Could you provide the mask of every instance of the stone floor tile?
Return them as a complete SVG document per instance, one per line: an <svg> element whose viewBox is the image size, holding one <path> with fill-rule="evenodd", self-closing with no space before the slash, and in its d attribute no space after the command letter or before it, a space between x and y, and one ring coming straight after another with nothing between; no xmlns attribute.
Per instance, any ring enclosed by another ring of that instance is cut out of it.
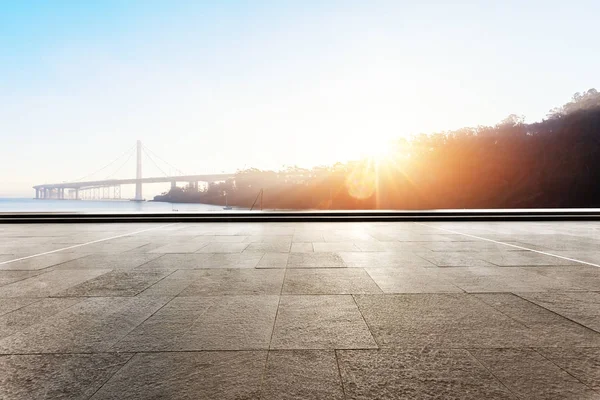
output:
<svg viewBox="0 0 600 400"><path fill-rule="evenodd" d="M194 281L189 284L183 291L178 294L181 296L226 296L249 295L280 295L285 272L283 269L267 269L263 270L253 269L208 269L206 270L200 270L194 277Z"/></svg>
<svg viewBox="0 0 600 400"><path fill-rule="evenodd" d="M522 324L528 328L526 332L533 346L554 347L565 347L600 346L600 333L594 331L535 304L511 293L488 293L474 295L479 299L515 321Z"/></svg>
<svg viewBox="0 0 600 400"><path fill-rule="evenodd" d="M0 397L4 400L39 399L87 399L91 396L117 371L124 366L133 355L125 354L103 353L105 354L57 354L35 355L8 355L0 356Z"/></svg>
<svg viewBox="0 0 600 400"><path fill-rule="evenodd" d="M435 265L416 254L411 252L340 252L339 255L348 267L369 268L399 268L422 267L435 267Z"/></svg>
<svg viewBox="0 0 600 400"><path fill-rule="evenodd" d="M346 399L368 400L373 399L471 399L475 400L486 399L517 399L493 375L465 350L459 349L427 350L383 349L379 350L337 350L339 363Z"/></svg>
<svg viewBox="0 0 600 400"><path fill-rule="evenodd" d="M273 253L289 253L291 245L291 242L271 243L258 242L254 243L250 243L243 252L252 252Z"/></svg>
<svg viewBox="0 0 600 400"><path fill-rule="evenodd" d="M341 257L335 253L290 253L287 264L287 268L342 268L346 267Z"/></svg>
<svg viewBox="0 0 600 400"><path fill-rule="evenodd" d="M172 270L114 270L69 288L53 295L59 297L100 297L123 296L134 296L146 289L167 276L173 272Z"/></svg>
<svg viewBox="0 0 600 400"><path fill-rule="evenodd" d="M533 350L529 349L478 349L469 351L480 361L509 389L521 398L534 400L571 399L600 399L600 392L596 392Z"/></svg>
<svg viewBox="0 0 600 400"><path fill-rule="evenodd" d="M42 300L39 298L32 298L16 297L14 298L0 298L0 316L11 312L19 309L33 303Z"/></svg>
<svg viewBox="0 0 600 400"><path fill-rule="evenodd" d="M266 359L266 352L254 352L186 352L137 354L102 387L92 398L93 400L128 399L132 400L161 399L165 398L178 399L227 400L259 399L261 382Z"/></svg>
<svg viewBox="0 0 600 400"><path fill-rule="evenodd" d="M521 297L552 311L562 316L585 326L600 333L600 292L557 292L555 293L516 293Z"/></svg>
<svg viewBox="0 0 600 400"><path fill-rule="evenodd" d="M10 270L8 271L0 271L0 286L2 286L19 281L39 275L48 271L44 270L34 270L26 271Z"/></svg>
<svg viewBox="0 0 600 400"><path fill-rule="evenodd" d="M334 268L332 269L291 269L287 271L283 288L283 294L354 294L383 293L369 275L363 269L357 268Z"/></svg>
<svg viewBox="0 0 600 400"><path fill-rule="evenodd" d="M336 357L334 351L312 350L295 350L291 351L273 351L269 352L260 400L294 400L298 399L309 400L327 399L332 400L343 400L344 398Z"/></svg>
<svg viewBox="0 0 600 400"><path fill-rule="evenodd" d="M359 348L376 348L377 346L354 301L351 296L345 295L332 296L320 295L318 296L281 296L278 312L271 345L271 349L326 349Z"/></svg>
<svg viewBox="0 0 600 400"><path fill-rule="evenodd" d="M38 323L0 340L0 354L10 354L21 353L25 354L46 353L66 353L99 352L106 351L132 330L161 308L170 299L166 298L151 297L139 298L111 297L113 298L88 298L73 305L56 314L49 316Z"/></svg>
<svg viewBox="0 0 600 400"><path fill-rule="evenodd" d="M581 347L583 348L537 348L536 351L551 361L562 369L594 390L600 391L600 348Z"/></svg>
<svg viewBox="0 0 600 400"><path fill-rule="evenodd" d="M436 348L483 347L522 347L531 345L531 337L527 333L527 327L515 321L470 294L411 294L389 295L354 295L355 299L378 345L382 347L409 348L431 347Z"/></svg>
<svg viewBox="0 0 600 400"><path fill-rule="evenodd" d="M54 295L66 289L109 272L111 270L64 270L62 271L52 271L6 285L0 287L0 298L17 297L46 297Z"/></svg>
<svg viewBox="0 0 600 400"><path fill-rule="evenodd" d="M208 243L207 245L199 249L197 253L240 253L246 249L249 245L249 243Z"/></svg>
<svg viewBox="0 0 600 400"><path fill-rule="evenodd" d="M193 253L208 245L208 243L199 242L193 241L186 241L184 242L179 242L167 244L149 251L149 253L159 253L163 254L170 253Z"/></svg>
<svg viewBox="0 0 600 400"><path fill-rule="evenodd" d="M260 260L256 266L256 268L268 268L281 269L285 269L287 265L289 257L289 253L265 253Z"/></svg>
<svg viewBox="0 0 600 400"><path fill-rule="evenodd" d="M13 300L26 300L26 303L22 303L22 307L15 308L10 312L0 316L0 339L7 337L20 331L30 326L37 324L54 315L82 301L82 299L66 299L54 298L32 299L14 298L16 299L4 299L0 301Z"/></svg>
<svg viewBox="0 0 600 400"><path fill-rule="evenodd" d="M52 267L53 270L78 269L130 269L142 266L147 263L160 257L161 254L122 253L121 253L119 254L92 254Z"/></svg>
<svg viewBox="0 0 600 400"><path fill-rule="evenodd" d="M196 242L204 243L208 242L217 243L241 243L247 241L248 236L240 235L201 235L199 236L195 236L193 240Z"/></svg>
<svg viewBox="0 0 600 400"><path fill-rule="evenodd" d="M134 330L115 346L113 350L122 351L182 351L205 350L243 350L268 349L279 300L278 296L215 296L211 297L177 297Z"/></svg>
<svg viewBox="0 0 600 400"><path fill-rule="evenodd" d="M529 268L503 268L497 267L471 267L437 268L432 272L439 278L449 282L469 293L492 292L542 292L572 290L582 290L581 288L570 285L566 282L556 279L547 278L529 270Z"/></svg>
<svg viewBox="0 0 600 400"><path fill-rule="evenodd" d="M428 268L366 268L367 272L384 293L463 293L462 289L454 285L449 281L439 277L432 271Z"/></svg>
<svg viewBox="0 0 600 400"><path fill-rule="evenodd" d="M8 263L9 264L0 264L0 270L38 270L61 264L74 259L82 257L82 254L76 254L61 252L56 253L47 254ZM18 257L14 259L20 258Z"/></svg>
<svg viewBox="0 0 600 400"><path fill-rule="evenodd" d="M212 254L165 254L138 267L140 269L196 269L205 268L204 266L212 256Z"/></svg>
<svg viewBox="0 0 600 400"><path fill-rule="evenodd" d="M312 243L300 242L296 243L292 243L290 252L305 253L310 253L314 252L313 246Z"/></svg>
<svg viewBox="0 0 600 400"><path fill-rule="evenodd" d="M313 242L313 248L315 253L322 253L345 252L360 252L361 250L351 242Z"/></svg>
<svg viewBox="0 0 600 400"><path fill-rule="evenodd" d="M504 251L502 252L480 252L479 257L483 260L498 266L513 267L541 266L545 265L550 266L557 266L582 265L579 263L559 258L544 254L527 251Z"/></svg>
<svg viewBox="0 0 600 400"><path fill-rule="evenodd" d="M432 251L428 252L418 252L418 255L438 267L492 267L495 265L478 258L478 253L474 252L435 252Z"/></svg>
<svg viewBox="0 0 600 400"><path fill-rule="evenodd" d="M580 288L592 291L596 291L600 290L600 268L592 266L581 265L577 266L569 266L548 268L546 267L530 267L526 270L534 272L546 278L548 278L562 282L565 286L575 288Z"/></svg>

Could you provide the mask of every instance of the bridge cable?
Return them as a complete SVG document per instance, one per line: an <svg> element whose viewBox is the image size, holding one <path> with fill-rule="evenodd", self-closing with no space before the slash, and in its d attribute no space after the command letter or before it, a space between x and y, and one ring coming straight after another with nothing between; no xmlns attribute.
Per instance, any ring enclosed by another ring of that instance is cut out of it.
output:
<svg viewBox="0 0 600 400"><path fill-rule="evenodd" d="M168 177L169 175L161 168L159 166L154 160L151 156L150 153L147 152L145 148L143 148L144 153L146 154L148 158L163 174Z"/></svg>
<svg viewBox="0 0 600 400"><path fill-rule="evenodd" d="M152 155L166 164L170 167L172 168L183 175L186 175L183 171L177 168L168 162L163 159L147 147L144 145L142 145L143 149L152 154Z"/></svg>
<svg viewBox="0 0 600 400"><path fill-rule="evenodd" d="M118 157L109 162L108 164L92 173L75 180L75 182L78 182L83 180L100 172L108 167L120 159L134 149L135 149L136 146L134 145L125 152Z"/></svg>
<svg viewBox="0 0 600 400"><path fill-rule="evenodd" d="M114 172L105 178L107 180L116 175L129 161L133 155L134 154L133 147L130 152L128 157L122 165L117 168Z"/></svg>

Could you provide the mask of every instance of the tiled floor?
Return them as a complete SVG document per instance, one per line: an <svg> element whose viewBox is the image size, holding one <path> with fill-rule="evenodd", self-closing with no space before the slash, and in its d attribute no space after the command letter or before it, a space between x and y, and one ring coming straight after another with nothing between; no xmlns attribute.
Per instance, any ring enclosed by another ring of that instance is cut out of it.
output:
<svg viewBox="0 0 600 400"><path fill-rule="evenodd" d="M271 223L0 225L0 399L445 399L600 399L600 222L437 223Z"/></svg>

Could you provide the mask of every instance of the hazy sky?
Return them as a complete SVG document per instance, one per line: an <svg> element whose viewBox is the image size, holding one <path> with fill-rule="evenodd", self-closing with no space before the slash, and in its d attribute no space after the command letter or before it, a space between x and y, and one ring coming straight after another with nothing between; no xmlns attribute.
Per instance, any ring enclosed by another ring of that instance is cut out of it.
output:
<svg viewBox="0 0 600 400"><path fill-rule="evenodd" d="M311 1L126 1L58 1L0 0L0 195L32 195L32 184L76 179L99 168L135 144L136 139L186 173L231 171L244 167L276 168L284 164L313 165L347 159L374 148L389 137L482 124L494 124L510 113L524 114L529 122L543 118L550 108L567 102L574 92L598 86L600 63L598 16L599 0L541 1L436 1ZM157 169L146 163L144 176L162 175ZM133 160L119 175L135 176ZM94 178L103 178L110 172L104 171Z"/></svg>

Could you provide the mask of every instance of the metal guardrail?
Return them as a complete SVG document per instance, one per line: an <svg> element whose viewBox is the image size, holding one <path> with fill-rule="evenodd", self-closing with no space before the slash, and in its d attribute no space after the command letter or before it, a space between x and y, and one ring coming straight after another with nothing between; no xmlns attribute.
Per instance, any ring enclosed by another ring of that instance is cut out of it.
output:
<svg viewBox="0 0 600 400"><path fill-rule="evenodd" d="M600 209L534 209L532 210L433 210L411 211L295 211L238 211L191 213L36 213L8 213L0 214L0 224L5 223L113 223L136 222L405 222L436 221L594 221L600 221Z"/></svg>

